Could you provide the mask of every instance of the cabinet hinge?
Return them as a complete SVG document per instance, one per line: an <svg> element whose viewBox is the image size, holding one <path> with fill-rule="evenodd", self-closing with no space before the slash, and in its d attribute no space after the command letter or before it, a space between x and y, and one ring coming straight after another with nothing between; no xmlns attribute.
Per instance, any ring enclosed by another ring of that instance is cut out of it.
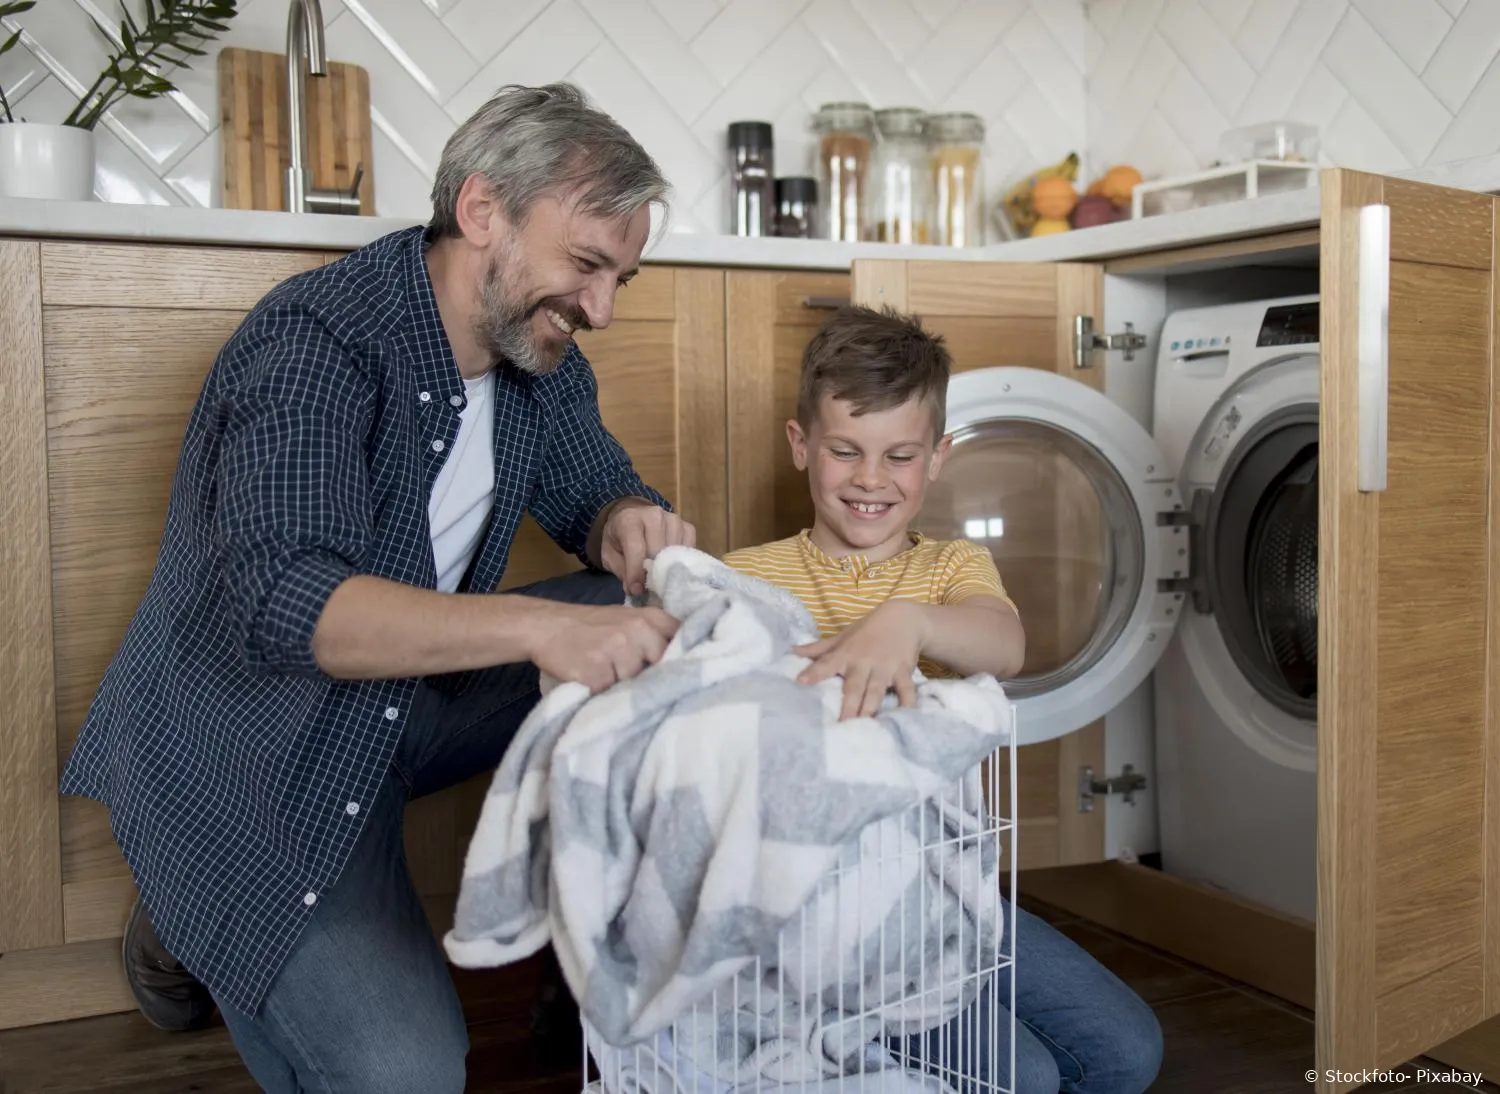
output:
<svg viewBox="0 0 1500 1094"><path fill-rule="evenodd" d="M1120 793L1125 804L1135 805L1135 793L1148 787L1146 777L1136 772L1131 764L1125 764L1120 775L1100 781L1095 779L1092 767L1087 765L1080 767L1078 778L1078 812L1084 813L1093 811L1095 795Z"/></svg>
<svg viewBox="0 0 1500 1094"><path fill-rule="evenodd" d="M1093 316L1075 314L1073 322L1073 355L1075 368L1084 369L1092 367L1092 353L1101 350L1123 350L1125 361L1134 360L1134 351L1146 348L1147 342L1145 335L1135 332L1131 323L1125 323L1124 333L1100 334L1095 332Z"/></svg>

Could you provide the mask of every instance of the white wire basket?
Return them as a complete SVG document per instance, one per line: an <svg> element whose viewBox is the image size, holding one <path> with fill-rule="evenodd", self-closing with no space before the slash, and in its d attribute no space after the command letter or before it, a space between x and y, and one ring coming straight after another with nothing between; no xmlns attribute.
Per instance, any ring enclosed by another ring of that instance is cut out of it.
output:
<svg viewBox="0 0 1500 1094"><path fill-rule="evenodd" d="M774 953L763 954L652 1038L623 1048L609 1045L583 1020L583 1094L727 1094L783 1090L822 1094L1012 1094L1015 1071L1016 732L1013 724L1010 741L943 794L866 828L800 912L781 930Z"/></svg>

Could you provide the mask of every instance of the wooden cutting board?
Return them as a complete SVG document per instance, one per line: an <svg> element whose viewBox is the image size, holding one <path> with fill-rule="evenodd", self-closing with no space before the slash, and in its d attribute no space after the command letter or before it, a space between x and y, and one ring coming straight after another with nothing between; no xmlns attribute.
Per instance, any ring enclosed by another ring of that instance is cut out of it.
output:
<svg viewBox="0 0 1500 1094"><path fill-rule="evenodd" d="M220 201L224 208L286 211L284 172L290 163L285 84L285 58L283 54L226 47L218 55L218 90L220 109L221 174ZM313 187L349 191L357 164L363 163L364 171L360 187L360 215L374 215L374 172L368 74L361 66L328 61L326 77L305 77L305 98L307 163Z"/></svg>

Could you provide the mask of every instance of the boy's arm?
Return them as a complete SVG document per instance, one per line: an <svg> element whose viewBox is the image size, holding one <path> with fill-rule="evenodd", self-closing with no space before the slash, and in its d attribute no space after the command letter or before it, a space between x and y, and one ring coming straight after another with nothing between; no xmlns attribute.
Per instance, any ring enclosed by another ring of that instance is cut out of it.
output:
<svg viewBox="0 0 1500 1094"><path fill-rule="evenodd" d="M1022 669L1025 653L1025 634L1016 610L1008 601L992 594L971 595L956 603L922 604L912 602L913 614L921 633L921 656L965 676L988 673L1002 680L1017 675Z"/></svg>
<svg viewBox="0 0 1500 1094"><path fill-rule="evenodd" d="M1018 614L1005 591L990 554L983 548L960 540L933 579L927 600L892 599L837 635L800 647L797 652L814 660L797 678L806 685L838 675L845 679L842 718L873 715L888 690L895 690L903 706L915 705L912 671L923 657L965 676L988 673L1002 679L1020 673L1025 658L1025 637Z"/></svg>

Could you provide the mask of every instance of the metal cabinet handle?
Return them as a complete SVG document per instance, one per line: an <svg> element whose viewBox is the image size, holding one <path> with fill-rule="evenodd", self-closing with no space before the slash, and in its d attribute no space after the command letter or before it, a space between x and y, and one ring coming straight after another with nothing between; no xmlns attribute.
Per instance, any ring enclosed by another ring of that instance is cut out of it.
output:
<svg viewBox="0 0 1500 1094"><path fill-rule="evenodd" d="M1362 492L1380 492L1385 490L1387 481L1387 435L1389 335L1390 227L1390 207L1383 204L1372 204L1360 208L1357 312L1358 438L1357 467L1358 489Z"/></svg>

